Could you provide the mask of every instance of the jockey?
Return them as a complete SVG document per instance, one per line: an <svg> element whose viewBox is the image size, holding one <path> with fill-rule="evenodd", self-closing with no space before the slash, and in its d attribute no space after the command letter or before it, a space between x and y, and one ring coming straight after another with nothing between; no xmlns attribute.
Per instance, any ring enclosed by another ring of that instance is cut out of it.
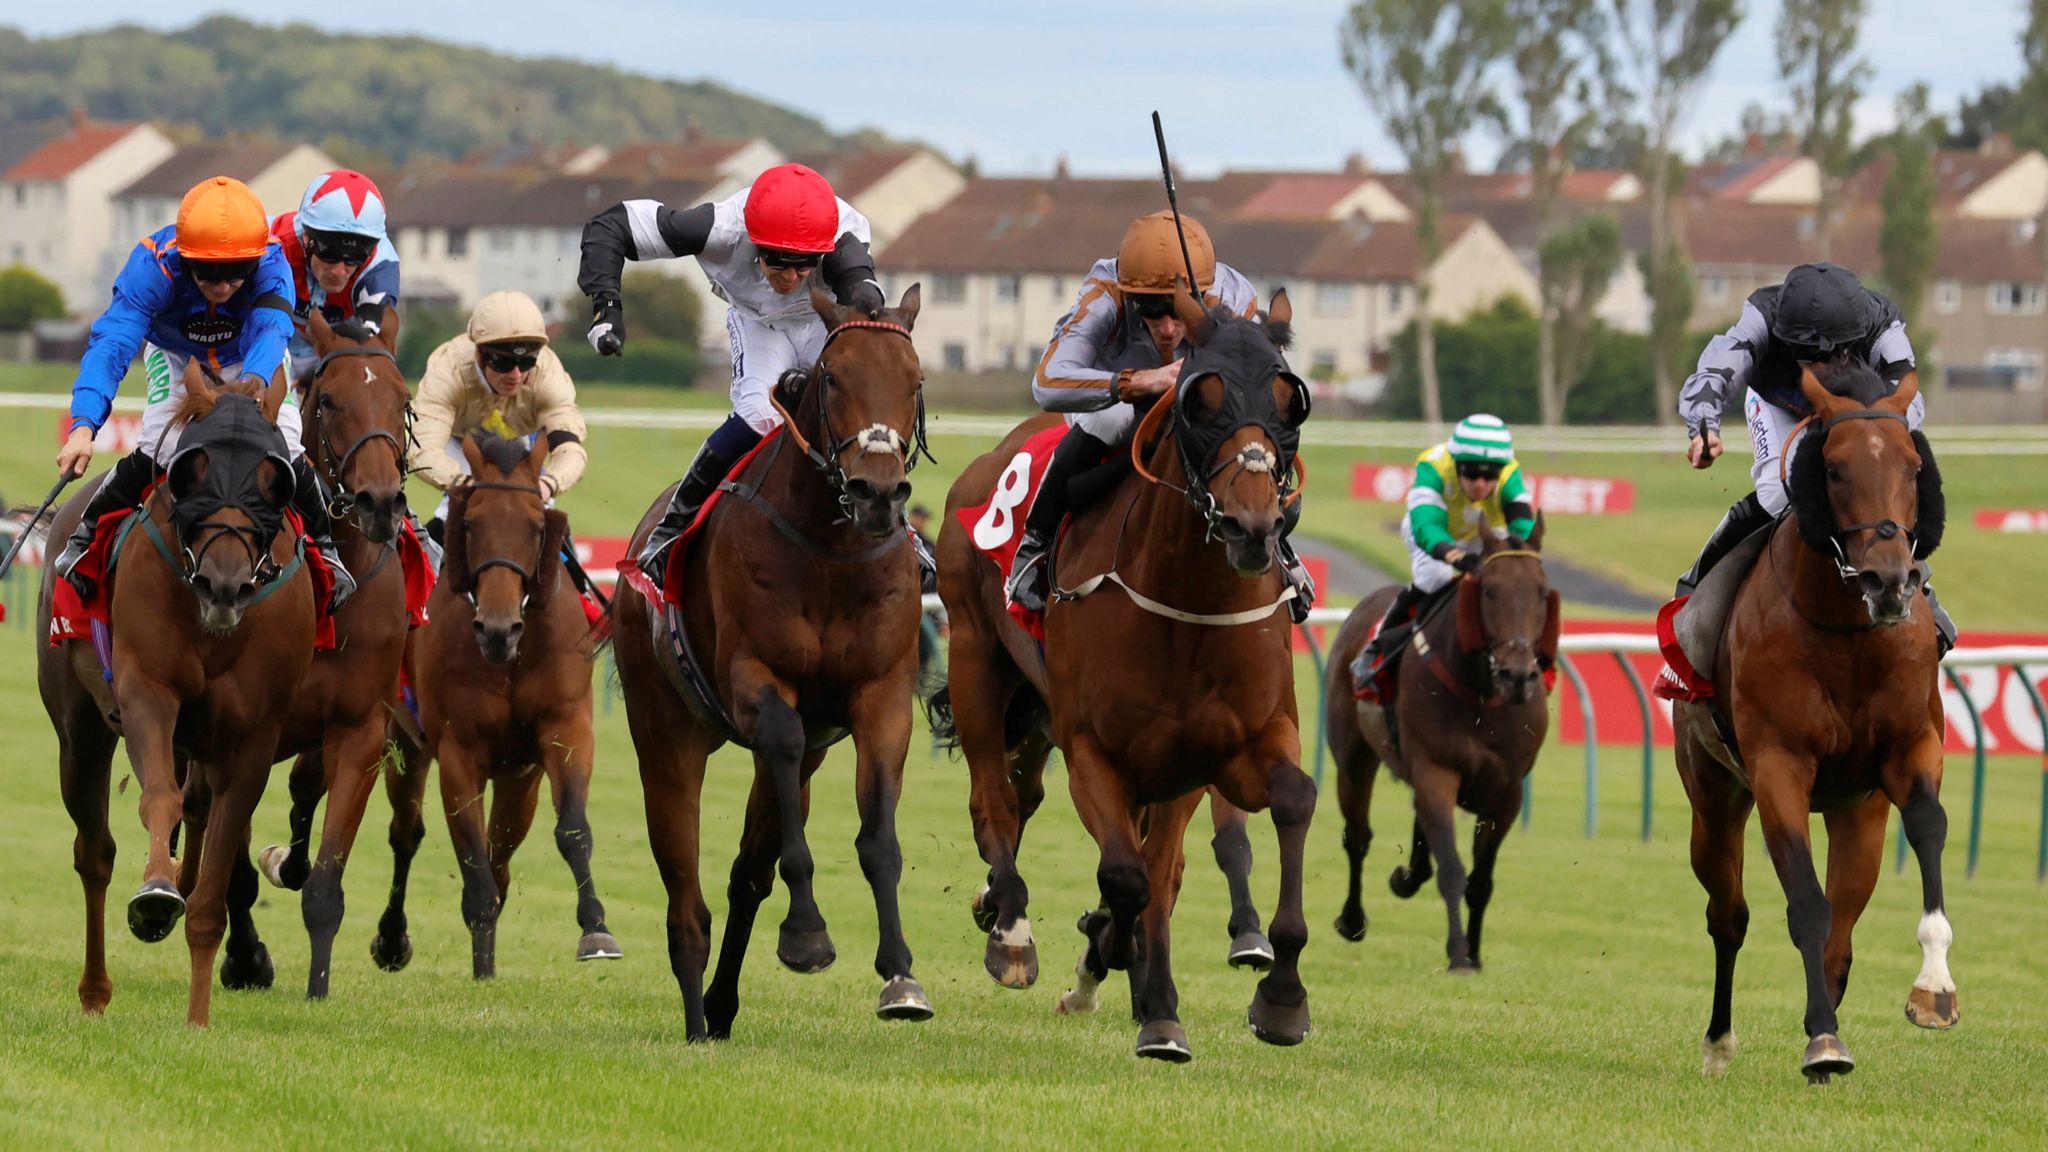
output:
<svg viewBox="0 0 2048 1152"><path fill-rule="evenodd" d="M731 349L733 414L706 439L636 561L658 585L667 548L689 525L702 504L736 462L782 422L769 396L784 372L812 365L828 336L804 285L816 269L841 304L874 316L886 305L869 250L870 223L811 168L791 163L765 170L751 185L724 200L679 210L653 200L631 200L606 208L585 225L578 283L595 308L586 338L601 355L620 355L625 338L619 280L624 261L694 256L718 296L728 304L727 325Z"/></svg>
<svg viewBox="0 0 2048 1152"><path fill-rule="evenodd" d="M94 590L75 573L102 515L138 506L159 462L171 458L181 430L170 423L184 395L183 375L188 361L201 356L208 371L227 383L250 378L267 387L285 357L295 299L291 268L269 232L260 199L241 181L217 176L204 181L185 194L175 224L142 238L115 279L110 307L95 321L73 390L72 429L56 460L61 473L83 475L93 455L93 437L108 418L120 382L139 350L148 391L137 449L108 471L55 565L89 599ZM325 558L335 583L330 609L338 609L355 588L330 539L330 521L319 483L301 451L301 424L295 396L288 389L277 422L293 461L296 481L294 500L312 544Z"/></svg>
<svg viewBox="0 0 2048 1152"><path fill-rule="evenodd" d="M1482 552L1475 542L1479 530L1505 530L1512 536L1525 539L1534 531L1536 514L1532 493L1515 457L1511 432L1504 422L1490 414L1472 414L1457 424L1448 440L1418 455L1415 478L1407 494L1402 536L1411 553L1411 583L1400 590L1359 660L1358 669L1369 669L1384 650L1380 641L1395 626L1405 621L1428 597L1479 566Z"/></svg>
<svg viewBox="0 0 2048 1152"><path fill-rule="evenodd" d="M473 311L464 334L445 342L430 355L417 390L415 428L418 450L413 469L430 484L444 491L470 473L460 446L463 437L481 427L510 440L544 433L549 446L539 481L544 501L551 503L577 483L586 468L585 423L578 407L574 383L548 342L542 310L527 294L502 290L482 298ZM446 500L427 527L438 544Z"/></svg>
<svg viewBox="0 0 2048 1152"><path fill-rule="evenodd" d="M1852 272L1832 263L1795 266L1782 284L1759 289L1748 298L1734 327L1710 341L1681 391L1679 410L1689 433L1688 460L1697 469L1709 468L1723 451L1719 421L1731 390L1746 388L1744 410L1753 446L1753 492L1733 505L1707 541L1693 567L1680 577L1675 595L1689 595L1712 568L1750 534L1785 514L1789 501L1779 470L1797 442L1800 422L1812 413L1801 389L1801 364L1853 357L1869 363L1893 388L1917 366L1901 313L1891 300L1864 287ZM1953 645L1957 631L1929 585L1924 585L1944 652ZM1917 393L1906 413L1910 429L1919 430L1925 415L1925 391Z"/></svg>
<svg viewBox="0 0 2048 1152"><path fill-rule="evenodd" d="M1067 413L1069 427L1045 470L1014 559L1008 596L1029 611L1044 611L1051 582L1045 559L1071 506L1070 483L1075 476L1101 462L1114 446L1127 445L1139 419L1135 405L1167 394L1178 383L1186 330L1173 308L1175 285L1186 278L1182 241L1171 212L1164 210L1139 218L1127 229L1115 258L1099 260L1091 268L1071 309L1060 320L1033 376L1033 398L1048 411ZM1191 217L1182 216L1186 248L1204 303L1252 317L1258 310L1257 290L1239 271L1218 262L1207 230ZM1289 607L1299 623L1314 599L1314 586L1286 538L1300 509L1298 500L1291 506L1278 548L1287 579L1300 593Z"/></svg>
<svg viewBox="0 0 2048 1152"><path fill-rule="evenodd" d="M341 169L317 175L308 185L296 211L280 215L271 223L271 235L280 245L291 268L297 293L290 357L294 382L309 372L318 358L305 331L311 312L317 306L332 325L352 316L361 319L373 334L380 329L386 310L398 300L400 275L398 255L387 234L385 207L381 192L369 178L354 170Z"/></svg>

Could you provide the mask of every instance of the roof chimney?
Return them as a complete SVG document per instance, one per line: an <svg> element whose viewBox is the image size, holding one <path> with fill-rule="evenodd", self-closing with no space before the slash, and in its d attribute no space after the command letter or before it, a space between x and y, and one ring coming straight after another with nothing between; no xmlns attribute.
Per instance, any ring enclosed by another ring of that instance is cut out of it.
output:
<svg viewBox="0 0 2048 1152"><path fill-rule="evenodd" d="M1757 157L1763 155L1765 144L1763 134L1755 131L1745 132L1742 148L1742 155L1746 157Z"/></svg>
<svg viewBox="0 0 2048 1152"><path fill-rule="evenodd" d="M1999 131L1986 136L1979 145L1979 153L1988 156L2009 156L2013 154L2013 144L2009 132Z"/></svg>
<svg viewBox="0 0 2048 1152"><path fill-rule="evenodd" d="M1370 170L1363 152L1354 151L1346 155L1343 164L1342 171L1343 175L1357 177L1367 175Z"/></svg>
<svg viewBox="0 0 2048 1152"><path fill-rule="evenodd" d="M71 108L71 126L74 131L83 131L91 122L87 109L81 105L76 105Z"/></svg>
<svg viewBox="0 0 2048 1152"><path fill-rule="evenodd" d="M1061 153L1056 157L1053 173L1053 181L1064 181L1070 177L1069 161L1065 153Z"/></svg>
<svg viewBox="0 0 2048 1152"><path fill-rule="evenodd" d="M692 116L686 120L683 133L683 138L686 142L694 144L702 141L704 133L701 123L696 117Z"/></svg>

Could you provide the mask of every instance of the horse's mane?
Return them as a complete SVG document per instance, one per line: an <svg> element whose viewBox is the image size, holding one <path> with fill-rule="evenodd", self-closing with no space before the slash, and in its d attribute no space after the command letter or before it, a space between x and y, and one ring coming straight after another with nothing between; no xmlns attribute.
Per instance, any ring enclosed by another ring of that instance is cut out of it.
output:
<svg viewBox="0 0 2048 1152"><path fill-rule="evenodd" d="M1826 438L1816 426L1801 436L1790 463L1786 488L1790 509L1797 517L1798 530L1807 546L1825 555L1833 555L1839 527L1827 495L1823 449ZM1916 559L1927 559L1939 545L1944 532L1946 508L1939 470L1929 440L1917 429L1910 436L1923 465L1916 480L1918 522L1913 527L1917 534L1914 551ZM1846 360L1814 367L1815 376L1831 395L1855 400L1867 409L1890 394L1893 386L1867 364Z"/></svg>
<svg viewBox="0 0 2048 1152"><path fill-rule="evenodd" d="M470 437L486 460L506 475L512 475L529 455L530 449L519 439L507 439L488 429L478 429L470 433Z"/></svg>

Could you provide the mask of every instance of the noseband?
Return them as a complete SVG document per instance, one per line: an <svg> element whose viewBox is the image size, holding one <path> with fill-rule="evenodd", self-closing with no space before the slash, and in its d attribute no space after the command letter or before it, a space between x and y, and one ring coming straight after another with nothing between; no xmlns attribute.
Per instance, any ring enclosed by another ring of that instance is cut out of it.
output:
<svg viewBox="0 0 2048 1152"><path fill-rule="evenodd" d="M873 452L896 454L902 460L906 474L913 470L920 455L936 462L928 448L922 374L917 388L915 422L908 439L886 424L877 422L842 439L833 428L826 393L838 381L825 362L825 353L844 331L863 329L891 332L911 341L912 335L908 327L884 320L857 320L844 323L830 330L810 372L809 383L817 394L819 443L830 446L827 451L820 451L802 431L795 417L785 408L775 388L770 389L770 399L805 458L822 473L828 485L837 493L840 506L850 514L852 499L847 490L848 479L838 460L848 449L858 447L863 454Z"/></svg>
<svg viewBox="0 0 2048 1152"><path fill-rule="evenodd" d="M320 357L306 377L312 402L311 420L317 425L317 436L324 482L334 492L328 501L329 516L342 520L351 514L358 496L347 488L345 478L349 464L357 453L368 444L380 440L389 441L396 456L401 478L409 474L409 446L413 441L412 428L414 413L409 396L404 409L405 419L404 439L384 429L372 429L356 439L345 452L335 453L319 403L321 376L332 362L345 357L374 357L396 364L394 353L378 345L352 345L333 349Z"/></svg>

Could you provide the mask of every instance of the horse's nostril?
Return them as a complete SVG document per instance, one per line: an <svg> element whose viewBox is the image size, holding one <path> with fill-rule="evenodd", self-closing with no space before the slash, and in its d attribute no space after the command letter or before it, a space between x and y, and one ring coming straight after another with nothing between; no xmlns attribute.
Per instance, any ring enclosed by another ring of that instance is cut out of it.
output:
<svg viewBox="0 0 2048 1152"><path fill-rule="evenodd" d="M909 499L912 491L912 485L907 480L898 483L892 490L891 502L897 504L903 503Z"/></svg>
<svg viewBox="0 0 2048 1152"><path fill-rule="evenodd" d="M524 621L514 620L507 629L508 638L516 639L523 634L524 628Z"/></svg>

